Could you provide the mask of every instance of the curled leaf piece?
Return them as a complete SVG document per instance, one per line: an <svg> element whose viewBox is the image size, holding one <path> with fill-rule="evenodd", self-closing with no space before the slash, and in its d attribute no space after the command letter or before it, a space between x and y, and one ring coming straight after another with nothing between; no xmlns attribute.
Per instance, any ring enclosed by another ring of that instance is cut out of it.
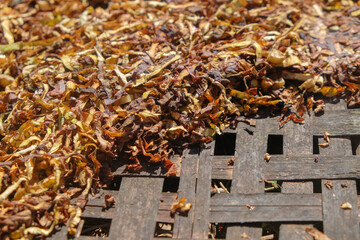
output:
<svg viewBox="0 0 360 240"><path fill-rule="evenodd" d="M314 238L314 240L331 240L330 238L320 231L318 229L314 228L307 228L304 230Z"/></svg>
<svg viewBox="0 0 360 240"><path fill-rule="evenodd" d="M189 211L191 208L192 204L190 203L183 204L185 203L187 199L185 197L181 197L179 201L172 204L170 213L172 217L177 213L181 214L182 215L186 215Z"/></svg>
<svg viewBox="0 0 360 240"><path fill-rule="evenodd" d="M329 145L330 141L329 134L325 131L323 139L327 142L320 144L318 144L318 145L323 148L327 148Z"/></svg>

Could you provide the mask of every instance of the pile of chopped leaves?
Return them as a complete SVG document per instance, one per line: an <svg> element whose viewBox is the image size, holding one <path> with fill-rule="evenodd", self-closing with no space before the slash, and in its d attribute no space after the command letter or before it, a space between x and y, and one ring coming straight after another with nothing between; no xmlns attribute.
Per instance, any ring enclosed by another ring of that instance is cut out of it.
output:
<svg viewBox="0 0 360 240"><path fill-rule="evenodd" d="M170 177L176 173L175 165L168 159L173 153L188 147L210 141L214 135L248 117L259 116L261 112L280 115L279 126L288 121L303 122L305 114L322 113L324 105L323 97L343 97L351 108L360 106L359 92L360 84L360 2L345 0L237 0L229 1L221 0L111 1L89 0L1 0L0 5L0 127L0 239L31 238L36 235L48 236L57 224L67 224L70 235L74 234L88 195L111 182L113 165L127 164L126 171L138 172L148 165L160 166ZM72 198L78 199L76 205L69 205Z"/></svg>

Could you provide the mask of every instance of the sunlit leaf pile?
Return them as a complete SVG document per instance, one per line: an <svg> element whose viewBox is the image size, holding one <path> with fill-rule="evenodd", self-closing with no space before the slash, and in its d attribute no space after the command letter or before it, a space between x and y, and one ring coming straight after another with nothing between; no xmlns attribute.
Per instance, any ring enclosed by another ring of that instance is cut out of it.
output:
<svg viewBox="0 0 360 240"><path fill-rule="evenodd" d="M0 6L0 131L2 138L0 144L0 238L29 239L36 235L49 236L56 225L66 224L70 234L74 234L88 195L110 183L113 169L117 164L127 164L126 171L138 172L148 165L160 166L170 177L177 171L169 158L172 154L190 146L210 141L214 135L244 119L261 114L278 115L280 126L289 121L302 122L305 114L322 113L324 105L323 97L343 96L350 107L359 107L360 61L360 2L345 0L248 0L191 0L139 1L61 0L1 0ZM72 198L77 198L77 205L69 205Z"/></svg>

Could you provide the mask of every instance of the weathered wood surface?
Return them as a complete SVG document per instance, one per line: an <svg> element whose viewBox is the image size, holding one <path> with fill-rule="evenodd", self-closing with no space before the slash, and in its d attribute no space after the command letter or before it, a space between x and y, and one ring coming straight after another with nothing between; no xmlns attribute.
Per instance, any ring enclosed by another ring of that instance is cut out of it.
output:
<svg viewBox="0 0 360 240"><path fill-rule="evenodd" d="M174 223L174 218L170 217L170 211L171 205L175 202L177 197L177 193L164 193L164 192L161 194L157 217L156 218L156 222L173 223ZM99 204L100 205L86 207L86 208L82 216L84 217L99 218L112 219L114 215L114 207L104 211L102 207L103 203ZM357 205L360 206L360 196L358 196L357 199ZM359 212L359 216L360 214L360 210ZM359 221L360 223L360 218Z"/></svg>
<svg viewBox="0 0 360 240"><path fill-rule="evenodd" d="M163 178L123 178L122 180L120 189L118 195L118 199L110 230L109 239L127 239L129 240L148 239L153 238L156 221L157 212L164 180Z"/></svg>
<svg viewBox="0 0 360 240"><path fill-rule="evenodd" d="M211 179L212 165L214 146L214 142L206 146L200 153L199 160L196 187L196 193L193 226L192 239L204 239L208 237L209 227L209 221L208 223L209 215L210 201Z"/></svg>
<svg viewBox="0 0 360 240"><path fill-rule="evenodd" d="M178 193L178 200L183 197L187 199L186 203L191 203L192 207L188 213L185 216L181 215L176 215L175 217L173 235L176 238L191 238L192 232L192 227L194 212L194 208L196 208L195 203L196 180L197 176L197 169L199 156L198 153L199 152L192 149L190 153L186 153L184 158L182 159L182 163L181 174Z"/></svg>
<svg viewBox="0 0 360 240"><path fill-rule="evenodd" d="M301 180L314 179L331 178L335 179L340 178L360 178L360 156L356 155L348 156L345 158L337 153L333 153L335 155L327 156L308 154L301 154L297 155L293 154L283 155L272 155L271 159L268 163L261 161L262 168L264 178L271 180ZM229 166L228 163L230 157L226 156L215 156L213 162L213 174L212 172L213 179L226 179L231 180L233 173L233 166ZM258 159L263 161L263 156Z"/></svg>
<svg viewBox="0 0 360 240"><path fill-rule="evenodd" d="M320 118L312 118L311 122L313 130L314 135L319 135L319 136L323 135L324 131L327 131L331 135L345 136L360 135L360 109L343 109L339 110L331 109L331 105L327 105L327 107L325 110L326 117L324 116ZM336 105L333 106L337 107Z"/></svg>
<svg viewBox="0 0 360 240"><path fill-rule="evenodd" d="M339 240L352 239L359 239L359 226L358 217L356 184L355 180L335 180L331 181L332 187L326 187L327 180L322 180L323 215L323 223L324 231L330 238ZM347 137L345 138L330 138L330 143L328 147L320 150L320 155L329 156L335 154L342 154L344 161L347 157L352 155L351 140ZM326 106L326 110L331 110L326 112L325 117L330 119L334 119L334 115L339 116L344 115L342 109L346 109L346 105L343 100L338 104ZM332 134L336 128L334 125L341 126L342 124L344 132L352 127L352 123L351 118L338 122L329 121L330 125L324 130ZM340 204L347 202L354 206L352 209L342 209ZM356 112L358 111L352 111L352 113ZM359 116L355 114L353 115L359 117Z"/></svg>
<svg viewBox="0 0 360 240"><path fill-rule="evenodd" d="M331 179L344 178L360 178L360 155L352 155L345 158L337 153L330 156L326 156L313 154L302 154L288 153L290 154L278 155L272 155L271 160L267 163L263 161L263 156L259 156L260 164L262 168L263 177L269 180L301 180L329 178ZM232 156L214 156L212 163L212 179L232 180L234 166L230 166L228 162ZM143 176L148 177L145 173L141 173L140 175L133 174L129 176ZM174 162L180 162L180 159ZM178 171L182 169L179 167Z"/></svg>
<svg viewBox="0 0 360 240"><path fill-rule="evenodd" d="M284 143L284 154L311 154L313 149L312 134L312 129L309 123L309 116L305 116L305 125L291 125L285 126ZM312 240L312 238L304 229L314 227L310 224L281 224L279 231L279 240L285 240L289 239L296 240ZM304 193L309 194L313 193L313 182L309 181L303 182L298 182L284 181L282 185L281 192L284 193ZM285 165L288 166L288 162L284 162ZM288 172L294 172L289 170ZM277 176L279 174L273 174ZM280 173L283 174L283 171Z"/></svg>
<svg viewBox="0 0 360 240"><path fill-rule="evenodd" d="M266 136L261 131L263 122L258 124L258 129L252 133L253 135L250 134L252 129L248 130L248 131L240 129L237 134L237 138L236 145L234 163L233 175L231 193L241 193L245 194L252 193L264 193L264 184L262 180L262 174L260 162L265 153L266 145ZM258 239L261 237L262 232L262 228L253 224L246 224L248 225L230 226L227 229L226 240L234 239L238 239L240 235L244 233L251 238Z"/></svg>
<svg viewBox="0 0 360 240"><path fill-rule="evenodd" d="M229 223L240 222L271 222L282 221L286 222L297 221L322 221L322 211L321 198L320 194L291 194L269 193L267 194L248 194L244 195L238 194L220 194L211 198L210 219L211 222L224 222Z"/></svg>

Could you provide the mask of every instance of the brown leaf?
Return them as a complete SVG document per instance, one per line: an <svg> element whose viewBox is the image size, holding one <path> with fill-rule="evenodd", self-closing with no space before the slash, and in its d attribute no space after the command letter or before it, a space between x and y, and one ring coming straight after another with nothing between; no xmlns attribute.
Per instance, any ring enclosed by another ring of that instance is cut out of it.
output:
<svg viewBox="0 0 360 240"><path fill-rule="evenodd" d="M341 208L345 210L350 209L352 209L352 205L348 202L344 202L341 204Z"/></svg>
<svg viewBox="0 0 360 240"><path fill-rule="evenodd" d="M326 236L326 235L315 228L307 228L304 230L314 238L314 240L331 240L330 238Z"/></svg>
<svg viewBox="0 0 360 240"><path fill-rule="evenodd" d="M187 199L183 197L179 199L179 201L172 204L170 213L172 217L176 214L174 213L178 213L182 215L187 215L187 214L191 208L192 204L190 203L188 203L184 204Z"/></svg>
<svg viewBox="0 0 360 240"><path fill-rule="evenodd" d="M327 188L330 190L334 189L333 188L333 185L331 181L326 180L324 184L326 187Z"/></svg>
<svg viewBox="0 0 360 240"><path fill-rule="evenodd" d="M104 209L108 209L114 206L115 204L115 200L114 196L113 196L110 194L106 194L104 200L105 198L105 202Z"/></svg>
<svg viewBox="0 0 360 240"><path fill-rule="evenodd" d="M270 161L271 157L272 156L268 153L266 153L264 157L265 161L268 162Z"/></svg>

